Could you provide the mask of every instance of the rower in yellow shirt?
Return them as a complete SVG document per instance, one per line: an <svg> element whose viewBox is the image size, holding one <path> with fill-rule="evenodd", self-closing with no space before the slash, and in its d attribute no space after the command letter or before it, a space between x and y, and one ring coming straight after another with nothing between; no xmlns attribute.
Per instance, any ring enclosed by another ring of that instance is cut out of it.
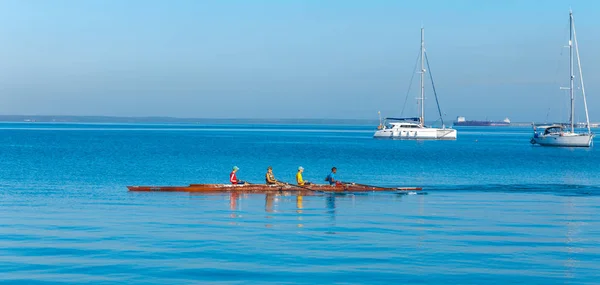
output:
<svg viewBox="0 0 600 285"><path fill-rule="evenodd" d="M296 179L297 183L299 186L309 185L312 183L303 180L302 174L304 169L302 166L300 166L296 175Z"/></svg>

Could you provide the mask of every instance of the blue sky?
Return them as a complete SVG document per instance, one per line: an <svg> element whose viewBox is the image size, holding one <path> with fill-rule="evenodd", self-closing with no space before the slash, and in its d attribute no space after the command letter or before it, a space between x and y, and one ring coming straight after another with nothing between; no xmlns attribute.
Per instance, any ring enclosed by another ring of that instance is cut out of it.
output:
<svg viewBox="0 0 600 285"><path fill-rule="evenodd" d="M377 110L388 116L398 116L402 108L418 51L421 24L426 28L426 44L437 90L447 121L459 115L474 119L501 119L508 117L515 121L565 120L568 113L566 93L558 89L568 81L568 50L563 48L568 38L568 8L574 9L591 119L600 122L600 53L599 22L600 4L595 1L317 1L190 1L95 0L80 1L0 0L0 114L151 116L218 118L340 118L377 119ZM428 119L435 119L435 102L429 88L426 104ZM416 92L409 96L406 115L412 115L416 109Z"/></svg>

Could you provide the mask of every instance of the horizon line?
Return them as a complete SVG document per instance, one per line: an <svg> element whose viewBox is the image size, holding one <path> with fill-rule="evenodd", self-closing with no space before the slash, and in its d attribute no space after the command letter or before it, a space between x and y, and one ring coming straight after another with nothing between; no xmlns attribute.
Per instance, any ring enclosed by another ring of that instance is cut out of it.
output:
<svg viewBox="0 0 600 285"><path fill-rule="evenodd" d="M152 123L192 123L202 121L245 121L249 122L253 121L258 122L319 122L323 123L330 122L351 122L376 123L380 120L377 118L370 119L350 118L235 118L231 117L229 118L185 117L161 116L121 116L99 115L0 115L0 122L33 122L76 123ZM535 121L516 121L510 123L514 125L523 124L530 124Z"/></svg>

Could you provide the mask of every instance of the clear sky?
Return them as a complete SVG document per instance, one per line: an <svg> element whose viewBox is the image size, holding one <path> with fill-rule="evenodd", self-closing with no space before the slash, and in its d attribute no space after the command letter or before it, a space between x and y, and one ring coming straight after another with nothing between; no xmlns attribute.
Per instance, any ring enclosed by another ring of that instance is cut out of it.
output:
<svg viewBox="0 0 600 285"><path fill-rule="evenodd" d="M385 117L400 115L418 51L421 24L426 28L426 44L437 90L447 121L461 115L471 119L501 119L508 117L515 121L567 119L567 94L558 88L568 82L567 40L569 7L573 8L579 41L591 119L600 122L600 1L577 0L430 1L240 1L179 0L175 1L119 0L2 0L0 4L0 114L147 116L218 118L341 118L376 119L379 109ZM428 88L427 119L435 119L433 95ZM417 93L411 93L405 115L415 115Z"/></svg>

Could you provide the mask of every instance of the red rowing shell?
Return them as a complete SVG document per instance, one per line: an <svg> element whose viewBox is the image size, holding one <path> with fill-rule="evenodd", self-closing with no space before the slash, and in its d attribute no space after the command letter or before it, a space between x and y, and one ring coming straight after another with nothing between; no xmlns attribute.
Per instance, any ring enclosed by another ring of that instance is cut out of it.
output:
<svg viewBox="0 0 600 285"><path fill-rule="evenodd" d="M170 192L189 192L212 193L226 193L233 192L256 193L264 193L284 191L309 192L373 192L408 191L418 191L423 189L420 187L405 187L393 188L346 184L337 186L323 185L308 185L304 186L288 185L276 185L254 184L237 185L225 184L191 184L188 186L126 186L131 191L144 191L149 192L153 191Z"/></svg>

